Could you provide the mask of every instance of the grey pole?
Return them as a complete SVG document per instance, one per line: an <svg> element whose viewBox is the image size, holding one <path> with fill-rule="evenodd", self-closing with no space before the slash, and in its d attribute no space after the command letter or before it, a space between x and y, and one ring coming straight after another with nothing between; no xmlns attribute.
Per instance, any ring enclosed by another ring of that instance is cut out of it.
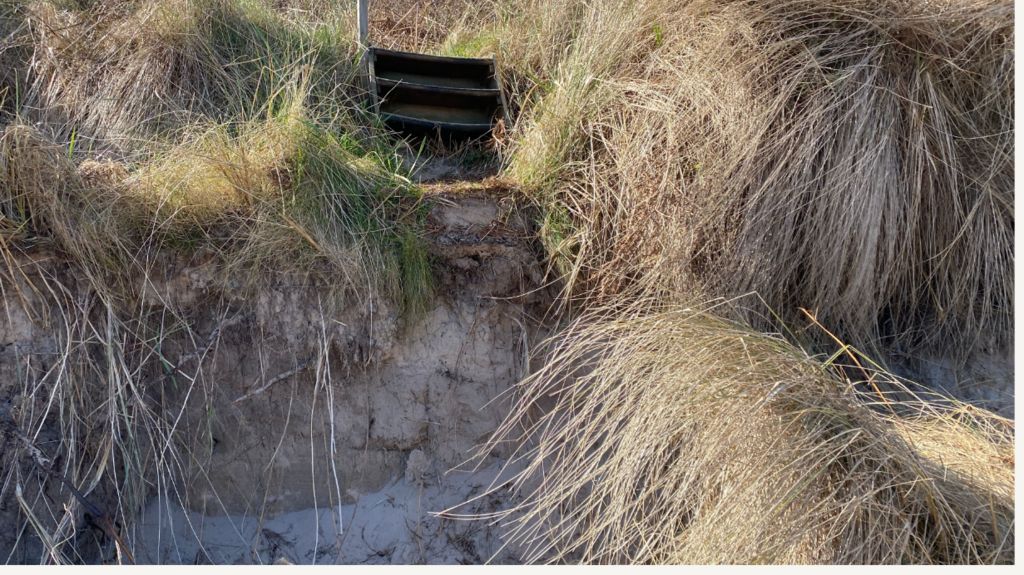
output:
<svg viewBox="0 0 1024 575"><path fill-rule="evenodd" d="M359 43L363 48L368 47L368 0L357 0L357 8Z"/></svg>
<svg viewBox="0 0 1024 575"><path fill-rule="evenodd" d="M358 39L359 47L362 51L359 64L360 75L366 78L366 86L368 90L369 104L376 110L378 104L376 94L377 89L373 71L373 59L370 52L368 34L368 0L357 0Z"/></svg>

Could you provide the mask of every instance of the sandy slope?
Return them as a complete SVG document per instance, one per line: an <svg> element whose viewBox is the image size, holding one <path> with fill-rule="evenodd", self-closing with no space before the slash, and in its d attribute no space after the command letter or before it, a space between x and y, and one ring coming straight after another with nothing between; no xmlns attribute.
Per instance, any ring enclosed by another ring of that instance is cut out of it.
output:
<svg viewBox="0 0 1024 575"><path fill-rule="evenodd" d="M272 517L208 516L186 511L177 503L166 499L155 500L145 509L134 539L140 545L135 554L140 563L186 564L201 563L230 564L262 564L285 561L298 564L329 563L408 564L431 563L478 563L489 560L500 563L518 563L515 549L502 549L501 526L487 521L465 521L443 518L432 514L473 498L485 491L502 476L502 465L497 462L476 472L455 471L440 475L430 473L418 480L414 472L395 480L379 491L363 495L353 504L333 509L320 507L285 513ZM488 513L507 508L506 489L473 501L459 512Z"/></svg>

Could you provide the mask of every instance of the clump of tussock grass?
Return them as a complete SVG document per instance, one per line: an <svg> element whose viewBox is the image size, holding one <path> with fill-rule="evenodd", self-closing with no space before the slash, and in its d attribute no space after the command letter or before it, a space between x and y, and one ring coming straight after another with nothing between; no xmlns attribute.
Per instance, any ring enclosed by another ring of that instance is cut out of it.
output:
<svg viewBox="0 0 1024 575"><path fill-rule="evenodd" d="M73 167L100 155L114 156L128 165L123 178L105 183L107 193L87 220L112 240L72 239L74 222L64 228L63 245L94 246L97 254L76 258L96 268L113 293L124 294L144 275L161 249L211 249L219 253L233 289L254 287L276 272L332 277L351 295L390 298L414 309L430 291L429 274L423 273L425 253L416 233L416 193L399 158L398 146L354 103L359 91L355 78L357 55L350 27L343 25L348 9L323 11L314 23L264 3L245 0L177 0L168 3L100 2L71 7L41 0L27 6L36 57L28 102L22 109L22 123L38 120L48 134L54 167L33 174L29 163L10 156L11 171L22 168L37 193L15 192L20 198L43 197L49 170L63 173L54 189L89 188ZM65 193L72 203L103 195ZM66 143L68 159L63 159L58 148Z"/></svg>
<svg viewBox="0 0 1024 575"><path fill-rule="evenodd" d="M78 130L102 140L123 139L136 135L148 127L171 127L193 120L192 109L224 98L224 92L231 89L229 78L204 39L204 17L194 2L144 3L100 2L76 9L41 0L32 4L29 22L33 32L34 62L27 105L44 123Z"/></svg>
<svg viewBox="0 0 1024 575"><path fill-rule="evenodd" d="M92 186L89 181L81 178L65 147L49 140L37 129L22 123L13 123L0 134L0 215L8 227L22 235L31 234L51 239L72 254L77 261L89 263L84 268L88 274L114 265L116 243L126 235L123 230L113 227L119 222L110 215L115 200L114 191L103 186Z"/></svg>
<svg viewBox="0 0 1024 575"><path fill-rule="evenodd" d="M279 274L294 274L333 283L339 291L359 300L381 297L409 308L419 308L431 290L425 249L417 234L417 191L406 175L398 152L384 140L361 138L340 128L358 129L350 116L314 119L305 105L305 82L298 76L277 94L262 119L230 124L194 125L178 143L151 147L148 158L129 168L119 164L86 161L76 166L66 148L26 124L11 125L0 138L0 180L7 183L7 193L0 198L4 217L18 227L52 239L94 278L98 288L130 307L145 290L146 276L162 252L212 250L220 258L224 288L240 293L255 289Z"/></svg>
<svg viewBox="0 0 1024 575"><path fill-rule="evenodd" d="M547 206L546 239L575 295L602 302L631 290L684 299L695 292L734 296L756 290L768 304L746 317L753 322L775 309L788 324L800 319L799 307L814 309L823 323L857 344L960 352L1010 342L1012 309L1013 63L1012 5L1003 1L940 4L909 0L866 2L854 0L609 2L504 3L520 13L498 24L498 49L522 115L512 142L507 172Z"/></svg>
<svg viewBox="0 0 1024 575"><path fill-rule="evenodd" d="M1001 563L1013 562L1013 422L957 402L917 398L884 372L841 369L835 357L823 363L777 337L758 333L705 311L639 306L585 315L552 340L545 366L521 383L522 399L493 440L518 442L525 469L514 482L526 500L511 516L512 538L528 549L525 559L595 563ZM866 381L851 381L852 373L861 374Z"/></svg>
<svg viewBox="0 0 1024 575"><path fill-rule="evenodd" d="M609 1L598 7L569 3L553 5L537 2L524 2L522 21L515 24L530 31L507 41L520 46L499 44L503 61L512 64L509 74L522 73L542 90L523 117L524 128L516 141L508 172L525 187L542 192L550 189L563 174L573 173L575 152L586 147L586 133L580 127L590 119L587 114L609 104L615 93L607 89L605 80L622 75L652 47L653 38L636 33L653 25L659 9L664 10L665 6L650 2L623 2ZM524 81L514 77L509 85L520 86ZM524 64L540 70L522 69ZM523 92L522 87L512 93Z"/></svg>
<svg viewBox="0 0 1024 575"><path fill-rule="evenodd" d="M153 138L167 137L173 140L181 129L201 121L226 122L257 112L296 68L304 64L312 69L308 104L315 106L350 108L354 94L355 47L349 27L343 26L345 11L322 13L316 23L295 20L261 2L234 0L175 0L160 3L98 2L79 9L68 9L43 0L31 4L28 21L33 32L34 53L31 86L27 95L26 112L48 123L89 135L103 145L128 149L145 148Z"/></svg>

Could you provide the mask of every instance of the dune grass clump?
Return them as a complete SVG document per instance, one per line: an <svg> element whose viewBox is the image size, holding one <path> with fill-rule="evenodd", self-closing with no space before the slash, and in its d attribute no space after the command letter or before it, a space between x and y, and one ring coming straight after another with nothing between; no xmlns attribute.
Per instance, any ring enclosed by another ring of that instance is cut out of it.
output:
<svg viewBox="0 0 1024 575"><path fill-rule="evenodd" d="M779 324L759 321L769 308L792 324L802 307L816 310L822 322L858 344L961 351L1007 344L1011 335L1013 203L1013 14L1010 2L935 3L910 0L875 2L846 0L609 2L552 3L508 2L522 10L501 30L498 50L524 112L510 144L508 174L547 206L546 239L576 297L604 302L630 291L684 299L696 291L717 295L760 294L767 304L746 317L764 328Z"/></svg>
<svg viewBox="0 0 1024 575"><path fill-rule="evenodd" d="M965 405L917 400L885 373L840 369L839 355L823 363L783 340L697 310L633 308L617 312L593 313L575 322L554 339L547 364L521 384L522 399L494 440L523 442L519 456L527 465L515 481L526 501L510 518L514 540L528 549L525 559L595 563L1007 563L1013 561L1014 495L1013 422ZM851 372L863 375L864 381L848 379Z"/></svg>
<svg viewBox="0 0 1024 575"><path fill-rule="evenodd" d="M65 147L26 124L11 125L0 137L0 181L7 183L1 202L5 219L19 229L51 238L89 272L101 290L128 303L143 292L150 267L163 252L210 250L218 255L225 285L234 290L253 288L283 272L327 280L352 297L381 297L414 308L430 293L431 274L422 272L427 253L418 236L418 193L407 177L397 151L382 140L361 138L343 130L354 123L343 115L328 120L309 117L300 78L276 96L280 103L267 107L265 118L233 124L196 125L177 143L151 148L147 159L134 165L89 160L76 164Z"/></svg>
<svg viewBox="0 0 1024 575"><path fill-rule="evenodd" d="M345 25L352 7L319 7L315 18L302 17L303 12L249 0L174 0L170 2L58 2L39 0L4 8L4 31L16 14L20 38L30 40L31 63L26 91L12 110L12 124L3 138L5 225L52 235L112 296L130 302L161 251L217 252L232 289L252 287L279 272L326 277L355 296L382 296L414 309L430 291L425 251L419 239L418 193L410 181L400 151L403 144L387 137L381 126L359 107L358 52L351 27ZM15 53L4 44L4 59Z"/></svg>
<svg viewBox="0 0 1024 575"><path fill-rule="evenodd" d="M81 178L75 164L69 159L66 147L54 143L33 127L20 123L13 123L0 134L0 213L6 233L19 238L41 237L50 239L65 248L76 260L84 264L83 269L90 274L115 265L117 243L123 240L126 230L115 227L121 220L113 218L110 210L116 199L114 191L103 186L94 186Z"/></svg>
<svg viewBox="0 0 1024 575"><path fill-rule="evenodd" d="M209 111L230 89L230 79L204 39L204 18L194 2L141 3L95 2L81 8L42 1L31 4L29 23L33 31L34 62L27 108L44 122L115 144L130 145L126 140L177 126L193 120L192 109L205 107Z"/></svg>
<svg viewBox="0 0 1024 575"><path fill-rule="evenodd" d="M31 85L24 112L51 124L65 126L95 140L97 144L123 152L147 147L153 138L176 137L181 129L199 121L223 122L236 120L259 109L301 64L312 69L308 103L318 108L351 107L356 54L350 28L342 25L345 12L323 13L316 24L294 21L262 2L222 0L173 0L169 2L96 2L76 9L41 0L30 5L28 22L33 33L34 54Z"/></svg>

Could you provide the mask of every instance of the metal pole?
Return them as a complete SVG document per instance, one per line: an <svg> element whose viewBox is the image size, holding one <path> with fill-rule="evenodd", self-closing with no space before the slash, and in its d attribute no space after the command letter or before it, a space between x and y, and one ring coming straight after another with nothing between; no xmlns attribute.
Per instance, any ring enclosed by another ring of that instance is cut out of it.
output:
<svg viewBox="0 0 1024 575"><path fill-rule="evenodd" d="M368 0L357 0L358 31L359 37L359 44L364 48L368 47Z"/></svg>

